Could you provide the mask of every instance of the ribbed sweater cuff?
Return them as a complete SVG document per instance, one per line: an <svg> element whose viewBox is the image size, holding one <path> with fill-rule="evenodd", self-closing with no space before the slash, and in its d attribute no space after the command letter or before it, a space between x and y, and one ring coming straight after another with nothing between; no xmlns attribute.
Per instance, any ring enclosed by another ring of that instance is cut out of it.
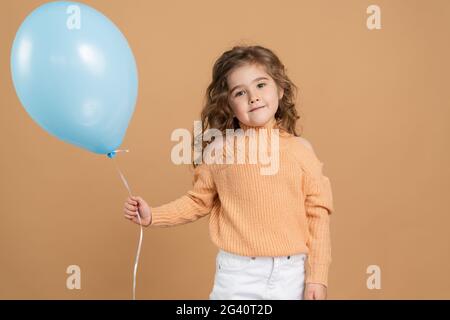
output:
<svg viewBox="0 0 450 320"><path fill-rule="evenodd" d="M149 227L156 226L161 226L170 225L170 219L168 215L167 214L166 210L160 207L152 207L151 210L151 221Z"/></svg>
<svg viewBox="0 0 450 320"><path fill-rule="evenodd" d="M328 286L328 280L329 264L309 264L308 262L306 270L306 283L319 283Z"/></svg>

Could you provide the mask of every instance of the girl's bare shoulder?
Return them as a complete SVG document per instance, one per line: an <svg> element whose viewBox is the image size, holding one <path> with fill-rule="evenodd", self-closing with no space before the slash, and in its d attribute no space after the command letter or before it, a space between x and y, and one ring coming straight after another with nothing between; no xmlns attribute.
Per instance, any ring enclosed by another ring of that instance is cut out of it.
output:
<svg viewBox="0 0 450 320"><path fill-rule="evenodd" d="M290 149L292 153L302 166L304 170L313 173L318 174L321 170L323 163L319 160L312 144L307 138L294 136L292 139L292 144Z"/></svg>
<svg viewBox="0 0 450 320"><path fill-rule="evenodd" d="M304 146L314 152L313 146L312 145L306 138L302 137L295 137L296 140Z"/></svg>

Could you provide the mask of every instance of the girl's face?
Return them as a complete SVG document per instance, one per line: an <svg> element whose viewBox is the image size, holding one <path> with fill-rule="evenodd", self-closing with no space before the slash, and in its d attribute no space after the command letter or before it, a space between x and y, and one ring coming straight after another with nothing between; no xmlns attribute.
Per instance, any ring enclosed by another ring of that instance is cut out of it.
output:
<svg viewBox="0 0 450 320"><path fill-rule="evenodd" d="M274 80L266 73L264 67L256 64L246 64L232 70L227 78L227 82L229 90L228 101L230 106L238 120L249 126L262 126L273 119L278 107L279 100L283 97L283 90L278 87Z"/></svg>

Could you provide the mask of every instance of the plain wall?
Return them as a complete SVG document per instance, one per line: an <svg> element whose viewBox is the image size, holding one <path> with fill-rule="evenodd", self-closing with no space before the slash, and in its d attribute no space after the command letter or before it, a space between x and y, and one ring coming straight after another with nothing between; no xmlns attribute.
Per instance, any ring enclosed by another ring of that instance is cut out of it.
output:
<svg viewBox="0 0 450 320"><path fill-rule="evenodd" d="M330 268L329 299L450 299L449 170L449 59L450 1L286 1L144 1L83 1L102 12L122 30L134 52L139 72L139 93L135 111L122 146L131 151L116 158L135 195L140 195L152 205L160 205L184 195L192 185L192 174L189 165L176 166L170 161L170 151L175 144L169 136L177 128L192 129L193 121L199 119L205 91L211 77L213 63L223 52L238 44L260 44L274 50L286 66L291 79L300 89L297 108L302 116L303 136L311 142L332 184L335 209L331 222L333 263ZM0 171L0 299L131 299L133 265L140 228L124 219L122 209L127 193L110 159L63 142L49 134L35 123L20 104L13 87L9 64L11 44L23 18L45 1L5 0L0 10L1 144ZM146 229L138 272L137 299L207 299L213 283L217 248L209 240L207 217L190 224L170 228ZM372 4L380 5L382 30L368 30L366 8ZM73 263L81 268L81 290L68 290L66 268ZM366 284L370 264L381 267L381 290L369 290Z"/></svg>

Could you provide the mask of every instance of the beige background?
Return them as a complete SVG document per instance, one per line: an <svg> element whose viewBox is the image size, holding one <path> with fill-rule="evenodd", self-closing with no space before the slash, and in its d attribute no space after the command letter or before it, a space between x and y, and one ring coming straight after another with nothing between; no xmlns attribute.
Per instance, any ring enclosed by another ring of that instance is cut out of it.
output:
<svg viewBox="0 0 450 320"><path fill-rule="evenodd" d="M329 299L450 299L449 170L449 59L450 1L440 1L216 1L120 1L84 1L101 11L120 27L133 49L139 69L139 94L136 109L122 146L132 151L117 158L135 194L144 197L151 205L160 205L183 195L191 186L192 177L189 167L172 165L170 133L177 128L190 128L199 116L205 90L210 80L212 65L222 52L239 43L258 44L274 49L287 67L290 77L300 88L299 105L305 137L312 143L332 183L336 211L332 218L333 261L330 276ZM5 0L0 10L1 139L0 230L0 299L132 299L132 273L139 228L122 218L122 207L127 193L110 159L65 143L50 135L33 122L17 99L11 80L8 58L15 33L26 15L45 1ZM208 237L208 217L191 224L165 229L146 229L138 276L137 295L138 299L206 299L212 287L216 249ZM370 31L366 26L366 9L371 3L381 6L382 29ZM82 290L67 290L65 269L72 264L81 266ZM366 269L370 264L381 267L381 290L368 290Z"/></svg>

